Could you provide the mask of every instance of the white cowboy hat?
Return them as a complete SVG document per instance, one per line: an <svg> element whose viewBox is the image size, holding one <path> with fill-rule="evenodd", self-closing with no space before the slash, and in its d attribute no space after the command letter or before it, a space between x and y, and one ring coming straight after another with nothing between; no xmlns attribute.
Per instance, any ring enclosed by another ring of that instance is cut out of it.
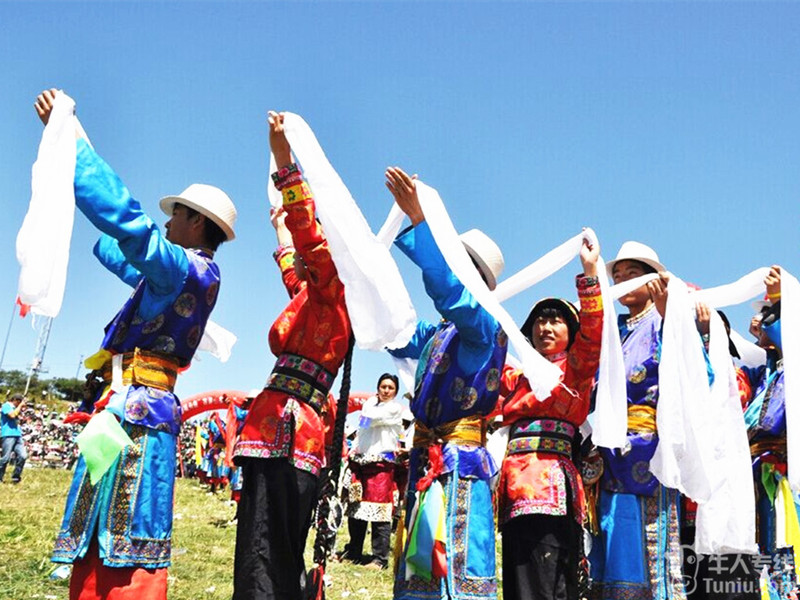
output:
<svg viewBox="0 0 800 600"><path fill-rule="evenodd" d="M464 245L468 253L473 260L484 277L490 290L494 290L497 284L497 279L502 272L504 267L504 259L500 248L485 234L477 229L472 229L460 235L460 239Z"/></svg>
<svg viewBox="0 0 800 600"><path fill-rule="evenodd" d="M179 196L168 196L161 199L159 204L161 209L166 215L171 216L174 204L178 203L188 207L207 217L222 229L228 241L232 240L236 237L233 229L237 216L237 211L231 199L220 189L210 185L195 183L186 188Z"/></svg>
<svg viewBox="0 0 800 600"><path fill-rule="evenodd" d="M622 245L615 259L606 264L607 271L609 276L613 276L613 269L616 263L626 260L634 260L645 264L652 268L657 272L666 271L666 268L659 262L659 258L656 252L648 246L639 242L633 241L625 241Z"/></svg>

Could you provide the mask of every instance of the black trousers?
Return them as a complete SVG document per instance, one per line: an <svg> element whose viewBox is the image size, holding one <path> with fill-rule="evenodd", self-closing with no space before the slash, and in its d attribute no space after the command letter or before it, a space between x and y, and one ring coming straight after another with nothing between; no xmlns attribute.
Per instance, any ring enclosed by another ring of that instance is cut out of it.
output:
<svg viewBox="0 0 800 600"><path fill-rule="evenodd" d="M505 600L527 599L538 600L578 600L578 571L581 528L572 516L524 515L512 519L503 525L502 538L503 596Z"/></svg>
<svg viewBox="0 0 800 600"><path fill-rule="evenodd" d="M390 544L391 528L391 522L371 522L372 533L371 534L371 539L373 559L378 559L384 566L388 564ZM363 557L363 546L366 534L367 526L369 522L351 517L348 520L348 531L350 536L350 540L346 546L347 553L350 558L357 561Z"/></svg>
<svg viewBox="0 0 800 600"><path fill-rule="evenodd" d="M243 467L243 484L239 506L234 566L234 589L233 600L302 600L304 592L305 572L303 553L318 492L318 478L310 473L295 468L284 458L267 459L245 458L238 461Z"/></svg>

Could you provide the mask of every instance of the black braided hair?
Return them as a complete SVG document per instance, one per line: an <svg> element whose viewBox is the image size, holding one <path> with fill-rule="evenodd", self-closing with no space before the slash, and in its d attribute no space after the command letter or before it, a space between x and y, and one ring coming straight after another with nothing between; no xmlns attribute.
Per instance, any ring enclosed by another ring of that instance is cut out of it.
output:
<svg viewBox="0 0 800 600"><path fill-rule="evenodd" d="M344 441L345 420L347 416L351 381L351 372L354 338L351 334L342 372L342 378L335 421L331 454L331 465L325 469L322 480L322 487L318 503L317 520L317 532L314 545L313 558L315 563L324 567L335 542L336 530L331 531L328 524L328 520L330 509L330 500L336 496L342 461L341 454Z"/></svg>

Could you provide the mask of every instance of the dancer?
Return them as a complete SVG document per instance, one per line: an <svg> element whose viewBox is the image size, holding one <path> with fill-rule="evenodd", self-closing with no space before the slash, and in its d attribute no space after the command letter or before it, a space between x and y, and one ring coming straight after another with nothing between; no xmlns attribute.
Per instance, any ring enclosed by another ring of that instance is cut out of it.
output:
<svg viewBox="0 0 800 600"><path fill-rule="evenodd" d="M316 504L319 474L326 463L326 452L335 417L335 404L329 401L328 392L348 350L351 328L344 300L344 287L340 281L321 227L315 219L314 199L297 166L292 162L291 149L284 132L282 115L269 112L270 145L279 169L272 177L283 198L283 206L272 213L271 219L280 245L274 254L291 301L272 326L269 333L270 349L278 358L265 388L252 402L234 452L236 464L242 466L243 485L239 504L234 571L234 599L298 599L302 597L304 584L303 554L312 512ZM332 449L335 459L342 449Z"/></svg>
<svg viewBox="0 0 800 600"><path fill-rule="evenodd" d="M592 595L603 600L685 600L686 594L682 573L678 514L679 492L663 487L648 468L658 442L656 418L662 319L666 310L667 279L665 274L619 299L630 312L619 319L627 382L628 408L628 446L622 450L601 449L604 465L598 509L600 536L595 540L590 558L592 571ZM615 260L608 262L607 269L616 284L647 274L666 271L654 251L642 243L624 242Z"/></svg>
<svg viewBox="0 0 800 600"><path fill-rule="evenodd" d="M414 491L427 488L435 479L444 487L445 519L445 558L431 571L431 548L417 547L419 561L405 548L395 584L395 598L405 599L418 598L468 599L495 598L497 593L493 507L489 481L498 470L485 448L485 417L493 411L498 400L500 375L507 351L507 337L495 319L484 310L450 270L433 238L420 205L414 180L398 167L386 171L387 185L398 205L411 220L411 227L401 233L394 243L421 269L427 292L444 320L437 325L421 321L410 343L405 348L391 352L399 358L419 358L415 393L410 405L416 421L406 508L408 516L414 511ZM482 231L470 230L460 237L487 286L493 290L504 265L501 251ZM407 573L406 559L416 562L416 574Z"/></svg>
<svg viewBox="0 0 800 600"><path fill-rule="evenodd" d="M94 252L105 267L136 289L105 330L100 352L86 360L103 384L92 398L96 422L107 424L101 435L107 436L120 427L133 443L124 447L100 479L93 483L83 455L77 464L53 555L54 562L74 563L70 585L71 600L166 598L167 574L170 559L176 443L181 424L180 402L173 392L178 372L190 364L217 298L221 274L213 258L218 245L234 238L235 208L228 196L216 187L195 183L178 196L163 197L159 205L169 217L163 235L116 175L83 137L78 140L74 184L76 205L103 234ZM47 90L38 97L35 106L43 124L49 121L56 90Z"/></svg>
<svg viewBox="0 0 800 600"><path fill-rule="evenodd" d="M800 548L800 537L797 532L798 517L795 503L786 478L787 473L786 402L782 353L781 322L781 268L776 265L771 268L765 280L767 300L752 320L750 330L757 340L759 346L766 350L766 363L758 368L745 368L754 391L752 400L744 413L748 430L756 491L756 515L758 543L761 554L770 557L768 564L770 584L782 598L797 592L798 585L795 566Z"/></svg>
<svg viewBox="0 0 800 600"><path fill-rule="evenodd" d="M505 599L577 600L585 501L582 480L574 461L578 448L572 448L579 439L578 429L588 416L593 379L599 365L603 315L603 306L597 274L599 247L585 240L580 255L584 271L576 282L581 305L580 315L568 300L545 298L534 305L521 329L537 351L563 370L562 381L547 398L540 399L535 396L521 369L505 367L501 385L503 423L510 426L509 441L498 490L502 536L503 594Z"/></svg>

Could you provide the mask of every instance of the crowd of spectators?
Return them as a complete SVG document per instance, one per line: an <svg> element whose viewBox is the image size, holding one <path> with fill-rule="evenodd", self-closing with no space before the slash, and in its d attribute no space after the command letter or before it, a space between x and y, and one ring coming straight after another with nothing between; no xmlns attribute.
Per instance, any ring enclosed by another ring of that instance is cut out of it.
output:
<svg viewBox="0 0 800 600"><path fill-rule="evenodd" d="M59 412L44 404L30 403L23 406L19 418L22 435L27 452L27 467L63 468L71 469L76 462L79 454L76 438L84 426L77 423L64 423L65 418L77 407L72 407L66 412ZM195 458L195 423L185 423L181 429L178 447L178 476L194 478L196 469Z"/></svg>
<svg viewBox="0 0 800 600"><path fill-rule="evenodd" d="M77 459L78 449L74 439L83 427L73 424L64 424L64 419L70 411L60 413L43 404L26 403L23 407L19 417L19 421L23 439L27 450L27 465L55 468L72 468Z"/></svg>

